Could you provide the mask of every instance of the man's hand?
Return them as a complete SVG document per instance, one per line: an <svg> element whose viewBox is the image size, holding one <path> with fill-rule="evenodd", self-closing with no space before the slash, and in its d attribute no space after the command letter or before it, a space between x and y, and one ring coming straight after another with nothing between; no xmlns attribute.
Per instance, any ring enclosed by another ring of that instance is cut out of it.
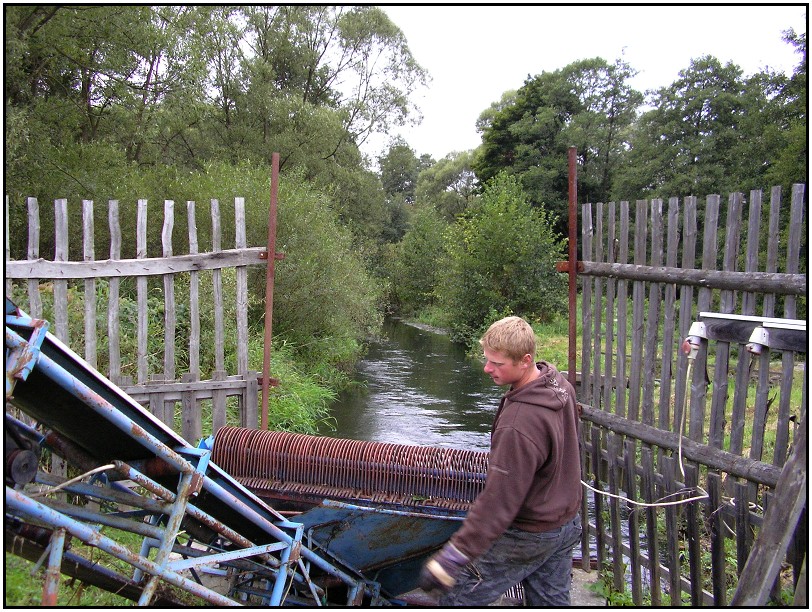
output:
<svg viewBox="0 0 812 612"><path fill-rule="evenodd" d="M419 582L420 588L427 592L436 589L447 591L453 587L463 567L468 563L469 559L450 543L447 543L441 550L430 559L422 569Z"/></svg>

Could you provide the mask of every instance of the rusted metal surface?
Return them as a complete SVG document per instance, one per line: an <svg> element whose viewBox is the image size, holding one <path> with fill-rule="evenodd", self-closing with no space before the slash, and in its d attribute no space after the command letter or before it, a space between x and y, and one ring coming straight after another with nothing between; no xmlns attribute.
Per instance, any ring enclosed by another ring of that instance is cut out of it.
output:
<svg viewBox="0 0 812 612"><path fill-rule="evenodd" d="M576 382L577 330L576 326L577 318L577 274L578 270L577 253L577 161L576 147L569 147L568 152L568 268L568 295L569 303L568 314L569 318L568 333L569 338L568 361L568 380L575 388Z"/></svg>
<svg viewBox="0 0 812 612"><path fill-rule="evenodd" d="M284 432L225 427L218 432L212 451L212 459L250 489L259 494L277 492L281 495L363 500L378 503L387 503L450 509L464 511L484 487L488 456L486 452L349 440Z"/></svg>

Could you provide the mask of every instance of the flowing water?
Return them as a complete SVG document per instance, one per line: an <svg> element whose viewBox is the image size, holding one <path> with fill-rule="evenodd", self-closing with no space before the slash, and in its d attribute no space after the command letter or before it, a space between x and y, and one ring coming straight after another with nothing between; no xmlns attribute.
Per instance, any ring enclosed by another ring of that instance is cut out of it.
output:
<svg viewBox="0 0 812 612"><path fill-rule="evenodd" d="M401 444L448 447L469 450L487 451L489 447L489 432L500 399L506 388L496 386L484 372L480 361L467 357L463 348L451 342L448 336L393 320L386 320L380 337L371 343L364 359L358 364L356 378L359 385L341 395L331 408L335 431L328 426L322 426L321 433L332 437Z"/></svg>

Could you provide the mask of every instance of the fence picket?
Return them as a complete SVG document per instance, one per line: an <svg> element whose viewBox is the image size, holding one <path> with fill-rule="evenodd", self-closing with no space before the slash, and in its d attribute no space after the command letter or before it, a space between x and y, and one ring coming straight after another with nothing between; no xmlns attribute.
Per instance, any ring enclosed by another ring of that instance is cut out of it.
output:
<svg viewBox="0 0 812 612"><path fill-rule="evenodd" d="M627 411L627 385L628 377L627 366L628 356L627 342L628 338L627 325L628 282L625 278L618 281L617 298L618 337L617 342L617 364L615 380L616 384L616 414L625 418ZM620 231L618 255L618 263L624 264L628 262L629 252L629 240L630 224L629 201L620 201Z"/></svg>
<svg viewBox="0 0 812 612"><path fill-rule="evenodd" d="M602 372L601 355L602 322L603 306L603 282L601 278L596 277L591 280L593 286L592 307L593 335L591 339L592 344L593 370L594 374L592 378L592 399L599 404L603 396L602 385L611 385L610 372L606 371ZM596 206L595 223L593 241L593 252L595 261L603 261L603 204L599 202ZM603 409L609 409L608 404Z"/></svg>
<svg viewBox="0 0 812 612"><path fill-rule="evenodd" d="M55 335L67 345L70 345L68 317L68 284L66 280L54 280L53 284L54 300ZM56 199L55 204L55 246L54 261L59 262L69 261L68 231L68 205L66 199Z"/></svg>
<svg viewBox="0 0 812 612"><path fill-rule="evenodd" d="M220 269L214 269L212 273L212 278L214 305L214 337L215 345L214 349L215 371L224 371L224 309L222 279L222 273ZM212 198L211 203L212 235L212 253L221 253L221 222L219 200Z"/></svg>
<svg viewBox="0 0 812 612"><path fill-rule="evenodd" d="M164 294L164 375L167 380L175 380L175 348L176 336L175 332L177 320L176 313L174 274L167 274L163 276ZM163 256L167 258L173 256L174 200L164 200L164 222L162 232L162 238Z"/></svg>
<svg viewBox="0 0 812 612"><path fill-rule="evenodd" d="M629 377L629 394L628 417L633 420L638 420L640 416L641 390L641 383L643 367L643 343L645 322L644 317L645 286L643 281L635 280L632 285L632 335L631 358ZM635 208L634 244L634 263L641 266L646 264L647 218L647 202L643 200L637 200Z"/></svg>
<svg viewBox="0 0 812 612"><path fill-rule="evenodd" d="M108 342L108 366L110 379L117 384L122 384L121 373L120 326L120 306L119 302L120 292L120 279L116 277L110 277L109 283L108 316L107 320ZM109 200L108 205L108 219L110 234L110 260L118 260L121 255L121 242L122 238L119 217L119 200Z"/></svg>
<svg viewBox="0 0 812 612"><path fill-rule="evenodd" d="M654 388L656 376L657 353L661 300L661 284L651 282L649 286L647 321L645 328L644 353L642 389L642 421L649 425L654 425ZM651 203L650 225L651 231L651 239L650 265L658 267L663 265L663 215L661 199L654 199Z"/></svg>
<svg viewBox="0 0 812 612"><path fill-rule="evenodd" d="M148 283L147 277L139 276L136 280L138 317L137 322L137 337L138 341L137 354L137 383L145 383L148 378ZM147 200L139 199L137 203L136 250L136 259L144 259L147 255Z"/></svg>
<svg viewBox="0 0 812 612"><path fill-rule="evenodd" d="M200 369L200 337L199 272L189 271L190 278L189 301L190 323L189 356L189 372L197 376L198 381L202 376ZM198 243L195 207L195 201L187 201L187 219L189 242L189 254L198 254Z"/></svg>
<svg viewBox="0 0 812 612"><path fill-rule="evenodd" d="M582 322L582 382L581 391L583 402L591 404L594 400L592 394L593 388L589 381L591 381L592 347L591 339L592 335L593 308L592 283L588 278L582 280L582 306L581 310ZM582 211L582 248L581 259L589 261L593 260L592 239L594 231L591 207L585 204Z"/></svg>
<svg viewBox="0 0 812 612"><path fill-rule="evenodd" d="M27 197L28 223L28 250L27 255L29 259L35 259L39 258L40 227L40 220L39 207L37 198ZM40 279L30 277L27 281L29 304L29 313L33 317L38 318L42 318L42 303L40 291Z"/></svg>
<svg viewBox="0 0 812 612"><path fill-rule="evenodd" d="M97 368L97 334L96 317L97 319L96 278L84 280L84 329L85 359L92 367ZM83 226L83 261L91 261L95 260L94 209L92 200L82 200Z"/></svg>

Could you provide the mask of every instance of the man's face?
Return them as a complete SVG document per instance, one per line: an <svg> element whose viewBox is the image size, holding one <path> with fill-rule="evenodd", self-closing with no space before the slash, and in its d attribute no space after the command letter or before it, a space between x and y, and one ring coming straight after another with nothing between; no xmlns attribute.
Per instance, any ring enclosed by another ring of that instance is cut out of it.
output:
<svg viewBox="0 0 812 612"><path fill-rule="evenodd" d="M496 351L485 348L483 350L485 358L484 370L493 380L496 385L512 385L520 381L527 373L528 367L528 363L532 363L532 359L525 359L515 362L501 351Z"/></svg>

